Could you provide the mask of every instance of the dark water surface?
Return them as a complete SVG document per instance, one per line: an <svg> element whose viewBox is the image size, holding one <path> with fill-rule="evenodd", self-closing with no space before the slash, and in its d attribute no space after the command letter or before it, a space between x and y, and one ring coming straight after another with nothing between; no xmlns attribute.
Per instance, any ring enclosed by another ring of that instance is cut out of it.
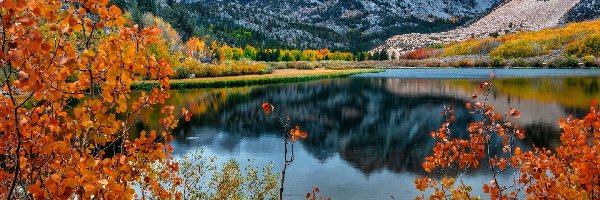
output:
<svg viewBox="0 0 600 200"><path fill-rule="evenodd" d="M434 143L430 136L430 132L437 130L442 122L441 111L447 106L455 107L457 120L455 126L462 129L473 119L464 108L481 81L488 81L489 69L395 69L376 74L365 74L350 78L326 80L304 83L234 88L173 91L171 103L178 107L186 107L194 113L192 122L183 124L174 132L175 138L172 143L176 155L182 155L203 148L207 156L217 156L221 162L233 157L244 165L248 159L253 159L255 165L261 166L274 162L276 171L281 170L283 155L283 140L276 123L263 113L260 106L263 102L269 102L276 106L279 112L290 114L294 125L299 125L308 132L308 138L296 144L296 161L290 165L286 179L286 199L304 199L304 195L311 190L312 185L318 186L323 193L336 199L392 199L413 199L418 193L414 186L414 178L427 175L421 167L422 159L430 154ZM497 77L489 102L499 110L504 111L512 107L520 109L522 116L516 122L527 130L527 138L518 145L525 147L538 146L555 147L559 144L558 135L560 131L557 125L558 119L570 115L580 116L587 113L591 99L600 99L600 70L580 70L524 69L506 70L496 70ZM467 184L473 185L475 191L480 191L481 183L489 182L488 170L477 170L465 178ZM507 173L502 179L512 178Z"/></svg>

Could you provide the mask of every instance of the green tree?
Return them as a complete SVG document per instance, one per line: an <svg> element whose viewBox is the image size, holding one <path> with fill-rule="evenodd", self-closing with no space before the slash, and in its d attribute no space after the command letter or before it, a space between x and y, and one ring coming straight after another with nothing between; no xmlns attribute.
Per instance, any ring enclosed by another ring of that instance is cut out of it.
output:
<svg viewBox="0 0 600 200"><path fill-rule="evenodd" d="M379 60L383 61L384 60L389 60L390 58L388 52L385 50L381 50L379 54Z"/></svg>
<svg viewBox="0 0 600 200"><path fill-rule="evenodd" d="M366 52L361 52L359 53L358 54L358 61L365 61L369 59L369 54Z"/></svg>
<svg viewBox="0 0 600 200"><path fill-rule="evenodd" d="M253 47L249 45L247 45L244 49L244 57L245 57L252 60L256 60L257 58L257 52L256 48Z"/></svg>

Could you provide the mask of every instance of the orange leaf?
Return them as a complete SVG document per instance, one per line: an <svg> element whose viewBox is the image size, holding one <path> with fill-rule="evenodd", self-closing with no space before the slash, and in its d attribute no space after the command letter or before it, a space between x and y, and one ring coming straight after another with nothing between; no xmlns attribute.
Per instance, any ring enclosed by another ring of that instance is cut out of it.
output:
<svg viewBox="0 0 600 200"><path fill-rule="evenodd" d="M268 114L269 113L272 111L273 107L271 104L264 102L266 103L264 103L260 106L263 108L264 112Z"/></svg>
<svg viewBox="0 0 600 200"><path fill-rule="evenodd" d="M102 185L107 185L108 183L109 182L105 179L100 179L102 180L98 180L98 183Z"/></svg>

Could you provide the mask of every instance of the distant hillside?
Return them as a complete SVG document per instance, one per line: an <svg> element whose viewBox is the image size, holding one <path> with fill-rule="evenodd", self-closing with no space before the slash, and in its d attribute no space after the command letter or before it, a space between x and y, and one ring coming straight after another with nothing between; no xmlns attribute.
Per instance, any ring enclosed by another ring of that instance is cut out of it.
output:
<svg viewBox="0 0 600 200"><path fill-rule="evenodd" d="M467 22L478 18L497 6L502 0L348 0L114 0L122 5L138 12L150 12L167 20L185 37L191 35L209 35L233 46L242 46L249 44L259 47L282 47L303 49L307 48L312 49L328 48L337 50L362 51L371 49L393 35L415 32L422 33L429 33L450 30Z"/></svg>
<svg viewBox="0 0 600 200"><path fill-rule="evenodd" d="M582 1L576 0L512 0L503 4L481 19L465 27L445 32L429 34L406 34L394 36L378 47L373 50L376 51L386 50L391 53L393 52L400 53L409 51L437 44L444 44L461 41L470 38L483 38L492 35L502 35L508 33L523 31L533 31L556 26L565 21L576 21L576 19L588 19L596 17L598 12L596 0L586 0ZM588 11L593 8L597 9L593 11Z"/></svg>

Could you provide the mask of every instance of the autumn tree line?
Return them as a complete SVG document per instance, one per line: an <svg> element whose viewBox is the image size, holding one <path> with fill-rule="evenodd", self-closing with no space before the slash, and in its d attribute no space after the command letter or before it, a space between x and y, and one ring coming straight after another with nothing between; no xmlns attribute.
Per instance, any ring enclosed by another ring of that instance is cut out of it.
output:
<svg viewBox="0 0 600 200"><path fill-rule="evenodd" d="M296 50L280 49L258 48L248 45L244 47L233 47L207 38L189 37L186 42L177 31L166 21L149 13L145 13L142 18L141 23L143 27L154 28L161 30L160 39L158 43L149 46L149 50L160 59L165 58L173 68L175 72L171 78L208 77L231 76L250 74L262 74L271 73L273 69L264 62L304 62L329 61L355 61L378 60L387 60L391 57L384 51L371 54L365 52L353 54L348 52L332 51L327 49L313 50ZM133 17L131 13L125 13L124 16L131 22L133 22Z"/></svg>
<svg viewBox="0 0 600 200"><path fill-rule="evenodd" d="M172 41L171 45L176 48L171 53L176 54L183 51L188 57L196 59L206 63L216 63L231 60L238 61L242 59L246 59L254 61L271 62L315 61L333 60L340 61L355 61L378 60L390 60L390 55L385 51L372 53L364 52L355 53L336 51L331 51L328 49L308 50L257 48L247 44L245 47L233 47L226 44L221 44L214 40L212 41L201 38L191 37L183 44L179 35L175 29L171 28L169 23L148 13L144 15L144 23L148 26L156 26L160 28L165 32L164 36L166 41Z"/></svg>
<svg viewBox="0 0 600 200"><path fill-rule="evenodd" d="M333 52L327 49L313 50L305 50L269 49L261 49L253 47L249 45L243 48L239 47L231 47L227 45L222 45L217 52L219 61L228 60L239 60L244 58L256 61L273 62L282 62L305 61L322 61L326 60L347 61L385 60L389 60L390 58L389 54L385 51L371 53L363 52L355 54L346 52L337 51ZM197 39L196 37L191 39Z"/></svg>

